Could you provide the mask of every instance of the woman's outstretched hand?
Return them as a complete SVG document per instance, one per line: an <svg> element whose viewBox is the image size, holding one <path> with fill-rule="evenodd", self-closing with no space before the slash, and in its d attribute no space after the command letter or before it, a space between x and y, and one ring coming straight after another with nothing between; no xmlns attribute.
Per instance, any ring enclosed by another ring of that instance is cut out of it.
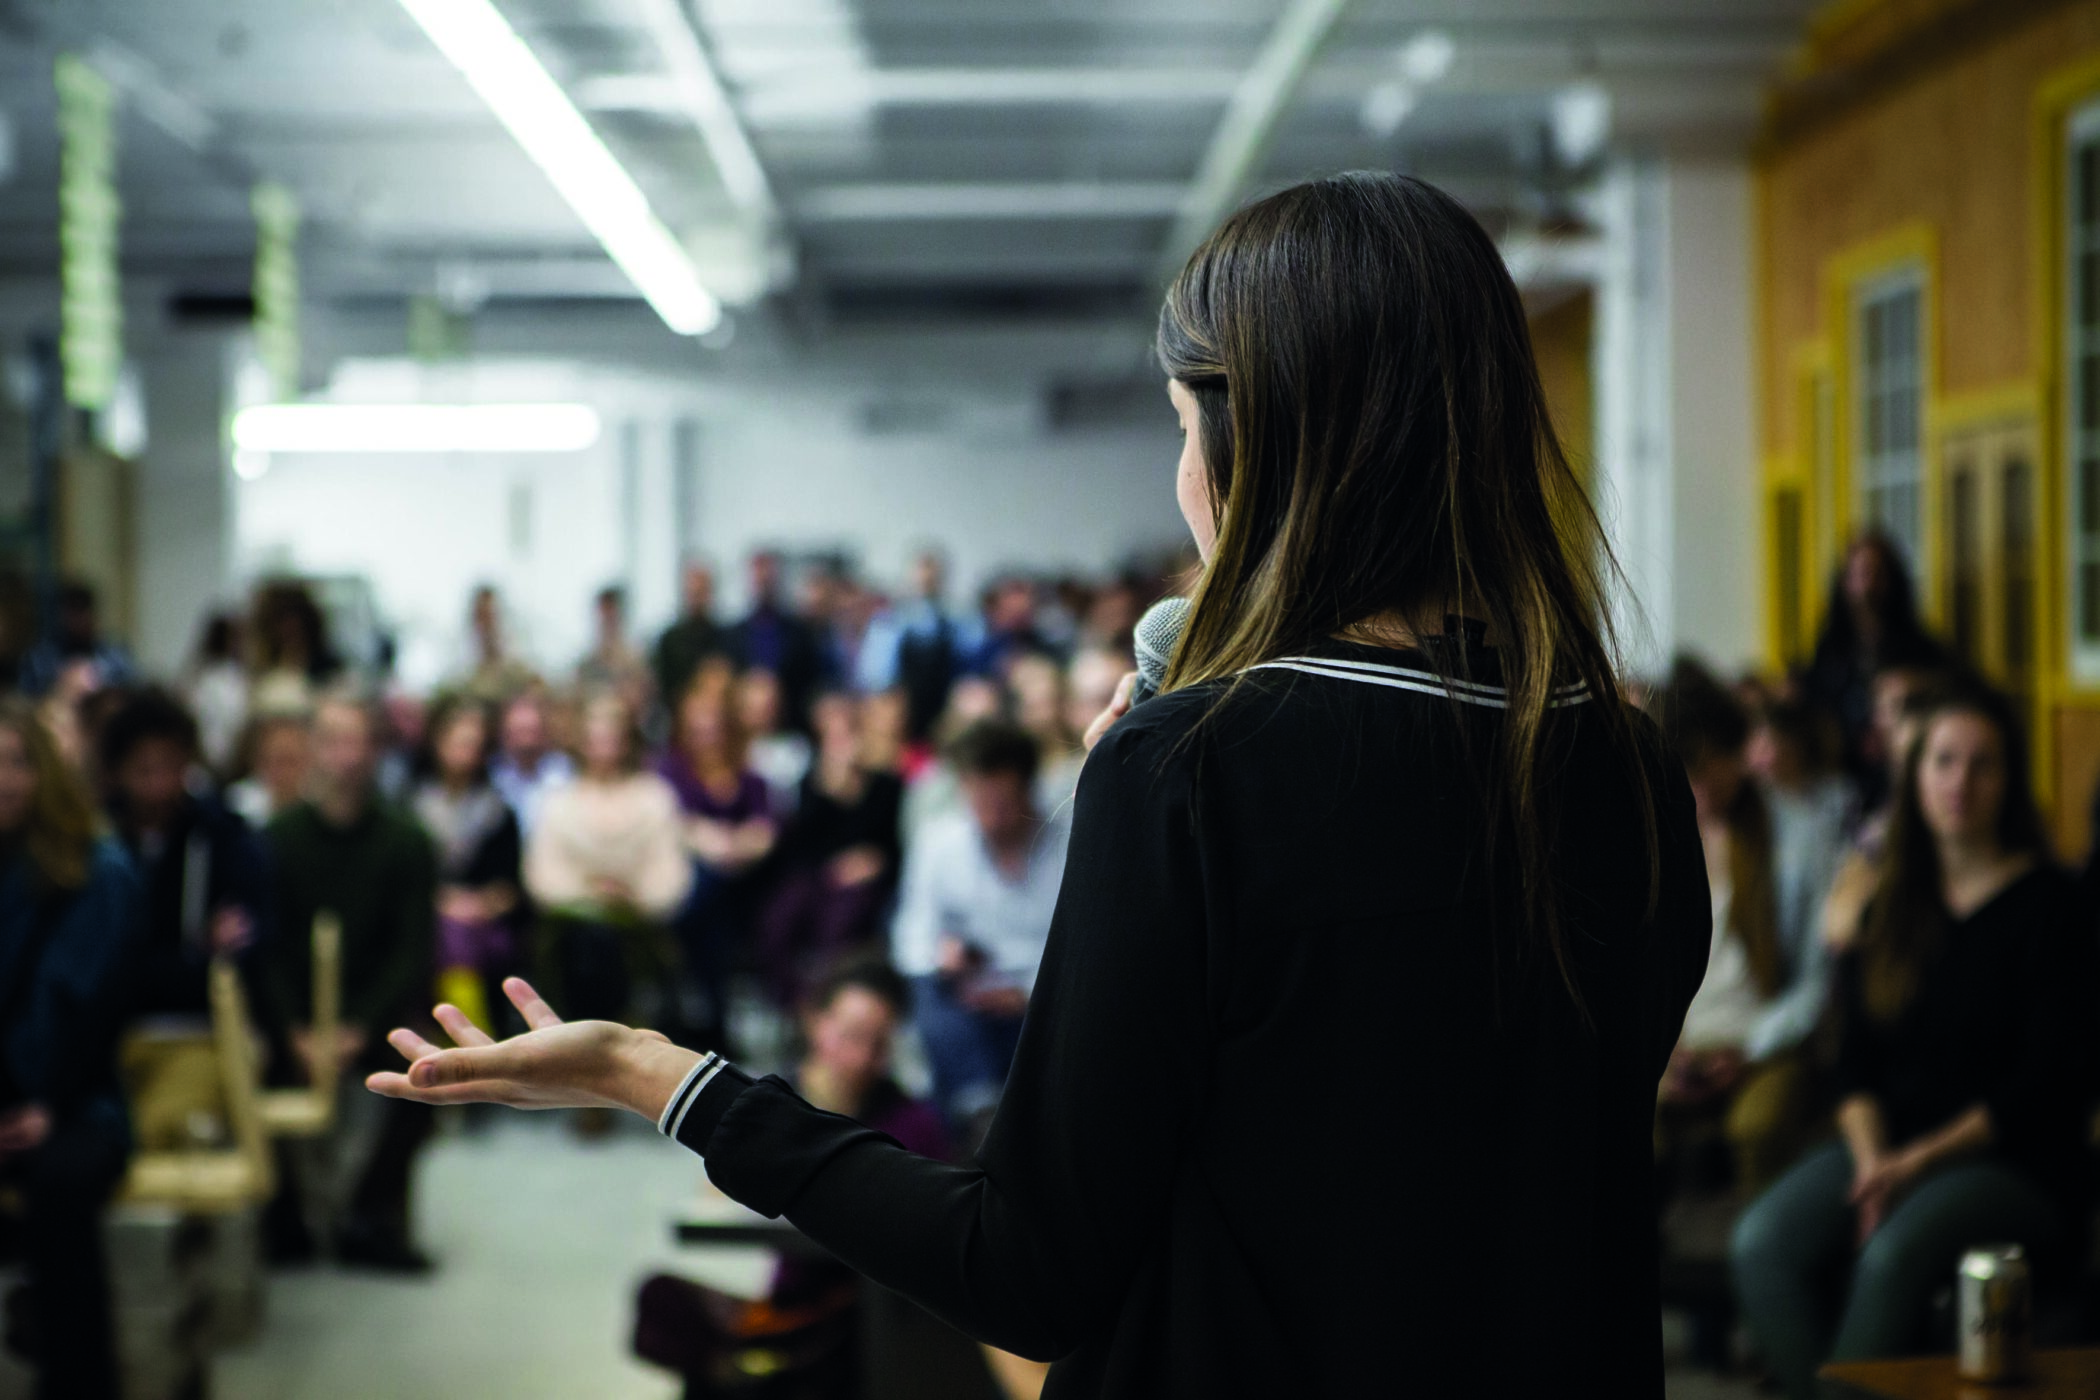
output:
<svg viewBox="0 0 2100 1400"><path fill-rule="evenodd" d="M440 1004L433 1013L459 1048L443 1049L406 1027L391 1031L387 1040L411 1063L405 1072L378 1072L367 1077L367 1088L381 1095L432 1104L491 1102L523 1109L617 1106L654 1119L698 1056L653 1031L638 1030L606 1021L564 1022L524 979L509 978L503 989L531 1029L500 1043L482 1031L455 1006Z"/></svg>

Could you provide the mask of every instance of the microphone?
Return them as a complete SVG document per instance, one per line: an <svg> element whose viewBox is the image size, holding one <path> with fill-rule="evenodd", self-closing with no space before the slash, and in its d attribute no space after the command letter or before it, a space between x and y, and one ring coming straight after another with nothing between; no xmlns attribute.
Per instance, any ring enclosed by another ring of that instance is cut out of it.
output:
<svg viewBox="0 0 2100 1400"><path fill-rule="evenodd" d="M1144 613L1135 627L1133 649L1138 678L1132 689L1131 702L1132 707L1158 694L1163 684L1170 659L1186 625L1191 606L1187 597L1171 596L1159 600Z"/></svg>

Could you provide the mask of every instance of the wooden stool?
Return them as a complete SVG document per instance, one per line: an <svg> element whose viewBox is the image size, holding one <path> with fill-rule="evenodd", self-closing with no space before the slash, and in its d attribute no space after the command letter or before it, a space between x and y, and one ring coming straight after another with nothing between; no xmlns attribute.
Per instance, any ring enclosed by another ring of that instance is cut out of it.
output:
<svg viewBox="0 0 2100 1400"><path fill-rule="evenodd" d="M325 1135L334 1125L341 1069L332 1052L337 1039L340 1011L341 975L341 922L335 913L321 910L314 918L312 930L312 1007L311 1030L315 1046L329 1049L329 1068L307 1087L265 1090L259 1094L258 1109L265 1134L274 1137L308 1138Z"/></svg>

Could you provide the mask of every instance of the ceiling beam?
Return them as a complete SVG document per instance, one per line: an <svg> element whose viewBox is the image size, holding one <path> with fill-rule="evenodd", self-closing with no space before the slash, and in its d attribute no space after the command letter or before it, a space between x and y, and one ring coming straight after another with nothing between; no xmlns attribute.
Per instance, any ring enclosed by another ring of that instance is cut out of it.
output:
<svg viewBox="0 0 2100 1400"><path fill-rule="evenodd" d="M804 223L915 221L1148 219L1172 217L1179 209L1184 188L1177 182L1122 182L850 183L812 187L795 198L795 215Z"/></svg>
<svg viewBox="0 0 2100 1400"><path fill-rule="evenodd" d="M1291 0L1233 93L1184 198L1155 269L1161 282L1169 279L1234 202L1310 65L1350 4L1350 0Z"/></svg>
<svg viewBox="0 0 2100 1400"><path fill-rule="evenodd" d="M771 238L783 228L783 214L765 169L705 47L685 0L639 0L640 10L666 69L672 103L698 130L725 189L758 234Z"/></svg>

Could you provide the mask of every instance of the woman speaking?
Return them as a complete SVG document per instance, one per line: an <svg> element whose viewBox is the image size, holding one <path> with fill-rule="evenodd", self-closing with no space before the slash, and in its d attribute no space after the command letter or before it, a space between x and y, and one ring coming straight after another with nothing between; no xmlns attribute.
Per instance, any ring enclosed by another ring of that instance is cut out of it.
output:
<svg viewBox="0 0 2100 1400"><path fill-rule="evenodd" d="M1620 695L1605 638L1601 536L1550 427L1519 298L1487 233L1448 195L1403 176L1347 175L1294 187L1236 213L1194 255L1166 297L1157 342L1185 437L1176 494L1206 563L1161 696L1103 717L1079 784L1064 884L1007 1092L975 1166L940 1165L720 1060L608 1022L563 1023L522 983L510 987L533 1030L496 1044L441 1007L455 1050L395 1032L410 1068L370 1079L376 1092L429 1101L630 1108L702 1156L716 1185L991 1345L1052 1362L1049 1397L1649 1396L1662 1394L1651 1151L1655 1090L1708 957L1709 900L1692 803L1682 775Z"/></svg>

